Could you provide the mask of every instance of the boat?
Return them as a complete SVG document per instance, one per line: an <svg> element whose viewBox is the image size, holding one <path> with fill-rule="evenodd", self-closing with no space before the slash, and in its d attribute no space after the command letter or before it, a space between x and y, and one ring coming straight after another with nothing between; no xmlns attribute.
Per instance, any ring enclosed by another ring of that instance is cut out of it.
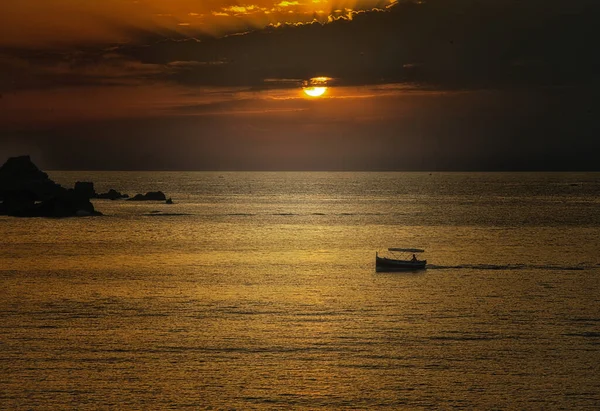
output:
<svg viewBox="0 0 600 411"><path fill-rule="evenodd" d="M393 257L381 257L377 251L376 254L376 271L379 272L408 271L422 270L426 268L427 261L418 259L415 255L426 252L425 250L413 248L387 248Z"/></svg>

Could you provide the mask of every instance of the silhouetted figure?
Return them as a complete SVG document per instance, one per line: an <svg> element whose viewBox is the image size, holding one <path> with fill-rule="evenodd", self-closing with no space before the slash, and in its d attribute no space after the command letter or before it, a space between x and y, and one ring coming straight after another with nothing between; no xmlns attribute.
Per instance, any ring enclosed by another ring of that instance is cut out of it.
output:
<svg viewBox="0 0 600 411"><path fill-rule="evenodd" d="M412 262L416 262L418 261L416 255L417 254L413 254L411 262L412 260Z"/></svg>

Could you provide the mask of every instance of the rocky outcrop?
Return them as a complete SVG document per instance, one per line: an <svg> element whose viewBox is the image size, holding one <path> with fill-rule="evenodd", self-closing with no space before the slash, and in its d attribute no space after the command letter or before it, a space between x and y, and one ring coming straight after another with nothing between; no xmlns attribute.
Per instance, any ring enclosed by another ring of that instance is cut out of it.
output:
<svg viewBox="0 0 600 411"><path fill-rule="evenodd" d="M107 199L111 200L124 199L129 198L129 195L121 193L111 188L107 193L102 193L100 194L96 193L93 182L79 182L79 181L75 183L74 191L80 196L84 198L93 199L91 198L100 199Z"/></svg>
<svg viewBox="0 0 600 411"><path fill-rule="evenodd" d="M67 190L66 193L52 198L41 203L38 208L39 213L38 216L49 217L93 216L102 215L102 213L96 211L93 205L89 199L82 196L74 190Z"/></svg>
<svg viewBox="0 0 600 411"><path fill-rule="evenodd" d="M55 196L39 202L33 201L30 192L12 192L10 197L5 197L4 201L0 204L0 215L5 215L17 217L53 217L55 218L80 216L98 216L103 214L94 209L94 207L90 200L84 197L72 190L65 190Z"/></svg>
<svg viewBox="0 0 600 411"><path fill-rule="evenodd" d="M79 182L79 181L75 183L74 190L77 194L83 198L89 198L87 199L95 198L97 197L97 193L95 191L93 182Z"/></svg>
<svg viewBox="0 0 600 411"><path fill-rule="evenodd" d="M6 191L0 203L0 215L18 216L24 214L28 214L33 213L36 208L36 196L33 192L25 190Z"/></svg>
<svg viewBox="0 0 600 411"><path fill-rule="evenodd" d="M101 213L96 211L89 199L96 195L92 183L77 183L74 189L66 189L49 179L48 175L37 168L28 156L9 158L0 169L0 215L6 215L18 217L63 217L101 215Z"/></svg>
<svg viewBox="0 0 600 411"><path fill-rule="evenodd" d="M90 200L95 198L115 200L129 198L128 194L123 194L111 188L107 193L97 194L93 182L76 182L74 189L66 189L53 181L31 161L29 156L11 157L0 168L0 215L5 215L21 217L63 217L103 215L96 211ZM168 204L173 204L172 198L167 199L164 193L160 191L138 194L129 201L164 201Z"/></svg>
<svg viewBox="0 0 600 411"><path fill-rule="evenodd" d="M145 194L138 194L128 200L129 201L166 201L166 197L164 193L162 191L159 191L155 192L148 192Z"/></svg>
<svg viewBox="0 0 600 411"><path fill-rule="evenodd" d="M28 192L33 197L34 201L40 201L48 199L57 195L64 191L64 188L54 182L32 162L29 156L11 157L0 168L0 201L14 197L20 197L19 193Z"/></svg>
<svg viewBox="0 0 600 411"><path fill-rule="evenodd" d="M98 194L96 198L101 199L105 199L114 200L130 198L128 194L123 194L113 189L111 189L106 193Z"/></svg>

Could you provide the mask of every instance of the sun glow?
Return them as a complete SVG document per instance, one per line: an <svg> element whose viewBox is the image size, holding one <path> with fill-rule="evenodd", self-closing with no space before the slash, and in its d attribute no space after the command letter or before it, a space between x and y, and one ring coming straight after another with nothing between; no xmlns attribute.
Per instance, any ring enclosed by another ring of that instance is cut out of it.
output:
<svg viewBox="0 0 600 411"><path fill-rule="evenodd" d="M319 97L321 96L327 91L327 87L304 87L303 92L307 95L311 97Z"/></svg>
<svg viewBox="0 0 600 411"><path fill-rule="evenodd" d="M327 91L331 81L334 79L327 77L322 76L320 77L314 77L309 80L303 81L303 90L306 95L310 97L320 97L324 95Z"/></svg>

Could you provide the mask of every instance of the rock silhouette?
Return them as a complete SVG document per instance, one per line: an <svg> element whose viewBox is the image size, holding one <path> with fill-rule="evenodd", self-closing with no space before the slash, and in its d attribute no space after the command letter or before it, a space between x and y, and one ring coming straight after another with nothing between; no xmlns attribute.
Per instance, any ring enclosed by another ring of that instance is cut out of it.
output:
<svg viewBox="0 0 600 411"><path fill-rule="evenodd" d="M6 215L18 217L63 217L103 215L96 210L90 200L95 194L93 183L77 183L74 189L66 189L53 181L32 162L29 156L10 157L0 169L0 215Z"/></svg>
<svg viewBox="0 0 600 411"><path fill-rule="evenodd" d="M21 156L19 157L11 157L0 168L0 201L12 196L19 192L28 192L33 197L33 201L40 201L45 200L57 195L64 189L58 184L54 182L32 162L29 156Z"/></svg>
<svg viewBox="0 0 600 411"><path fill-rule="evenodd" d="M75 183L74 190L77 194L81 196L89 199L98 197L97 196L97 195L94 188L94 183L92 182L79 182L79 181Z"/></svg>
<svg viewBox="0 0 600 411"><path fill-rule="evenodd" d="M164 193L162 191L158 191L156 192L148 192L145 194L137 194L132 198L131 198L127 201L166 201L166 197Z"/></svg>
<svg viewBox="0 0 600 411"><path fill-rule="evenodd" d="M63 217L103 215L94 209L91 199L127 199L130 197L113 189L101 194L96 193L93 182L76 182L73 189L66 189L53 181L31 161L30 156L11 157L0 168L0 215L5 215L19 217ZM128 201L164 201L168 204L173 204L172 198L167 199L166 195L160 191L156 191L143 194L138 194Z"/></svg>
<svg viewBox="0 0 600 411"><path fill-rule="evenodd" d="M111 189L106 193L99 194L95 197L101 199L105 199L114 200L130 198L128 194L123 194L113 189Z"/></svg>

